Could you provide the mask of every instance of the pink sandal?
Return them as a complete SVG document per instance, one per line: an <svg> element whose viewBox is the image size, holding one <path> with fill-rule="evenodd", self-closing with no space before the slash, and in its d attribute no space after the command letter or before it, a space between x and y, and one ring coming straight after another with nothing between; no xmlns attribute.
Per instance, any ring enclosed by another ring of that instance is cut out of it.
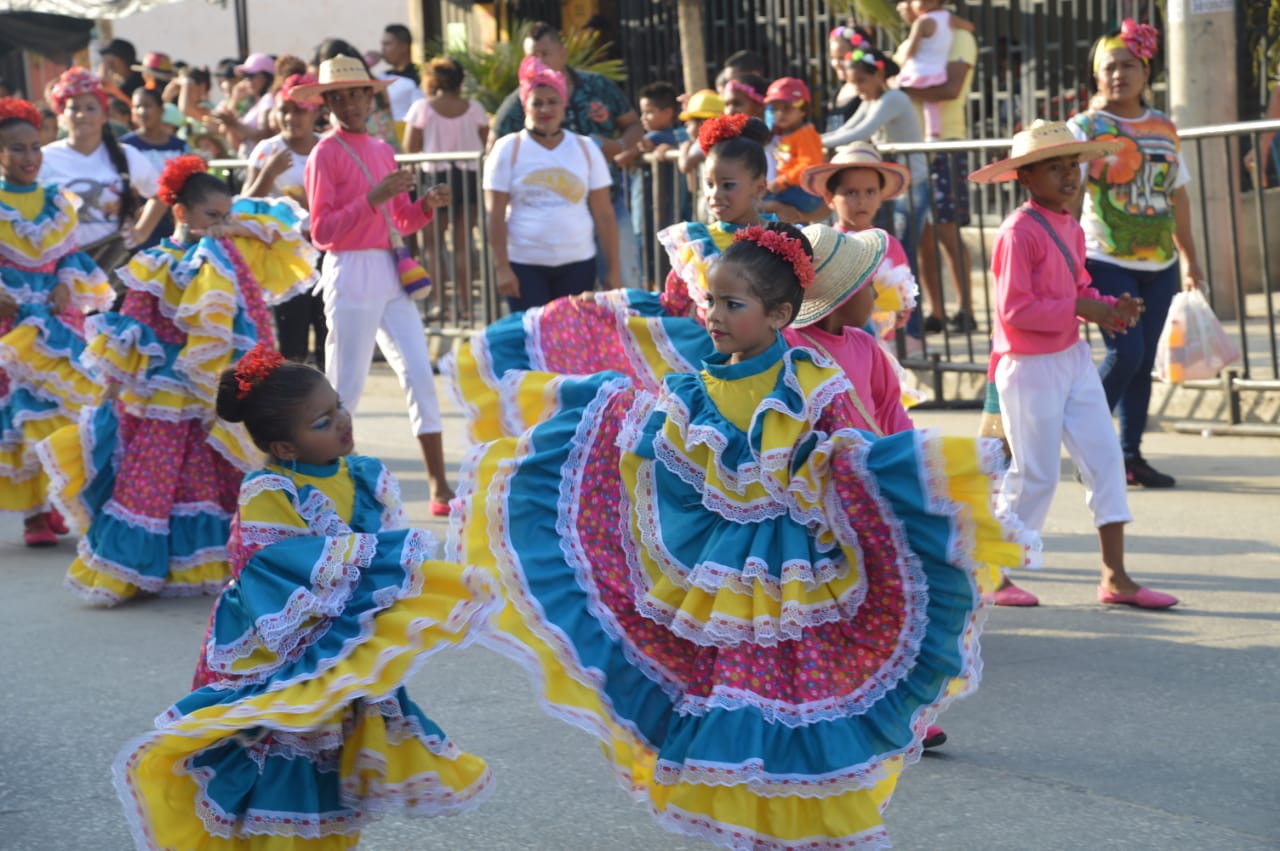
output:
<svg viewBox="0 0 1280 851"><path fill-rule="evenodd" d="M1100 585L1097 590L1098 601L1105 605L1127 605L1145 609L1159 610L1174 607L1179 601L1175 596L1143 587L1133 594L1121 594L1107 590Z"/></svg>

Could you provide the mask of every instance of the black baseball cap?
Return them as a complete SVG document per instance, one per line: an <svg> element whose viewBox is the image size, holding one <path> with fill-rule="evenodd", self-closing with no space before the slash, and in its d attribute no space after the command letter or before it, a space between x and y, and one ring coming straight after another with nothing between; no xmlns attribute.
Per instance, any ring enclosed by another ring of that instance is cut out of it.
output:
<svg viewBox="0 0 1280 851"><path fill-rule="evenodd" d="M137 63L137 53L133 44L126 40L117 38L112 40L99 50L100 55L114 55L131 65Z"/></svg>

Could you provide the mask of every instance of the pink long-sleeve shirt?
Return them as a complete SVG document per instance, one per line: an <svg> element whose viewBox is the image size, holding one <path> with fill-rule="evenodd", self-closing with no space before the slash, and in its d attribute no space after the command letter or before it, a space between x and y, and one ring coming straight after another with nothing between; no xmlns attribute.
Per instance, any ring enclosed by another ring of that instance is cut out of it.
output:
<svg viewBox="0 0 1280 851"><path fill-rule="evenodd" d="M1051 210L1033 202L1027 202L1043 216L1072 254L1076 271L1074 279L1059 246L1041 224L1019 209L1005 219L998 231L993 250L993 273L996 285L996 306L992 347L992 368L1003 354L1052 354L1067 349L1079 340L1079 319L1076 314L1076 299L1087 298L1114 305L1116 298L1103 295L1090 286L1090 278L1085 268L1085 237L1081 226L1069 213Z"/></svg>
<svg viewBox="0 0 1280 851"><path fill-rule="evenodd" d="M790 346L807 348L823 355L823 348L844 372L875 423L862 422L860 427L873 432L878 427L880 432L886 435L912 429L914 425L902 404L900 383L891 363L875 338L861 329L848 327L839 335L834 335L813 326L802 329L787 327L783 329L783 338ZM858 419L865 419L858 413Z"/></svg>
<svg viewBox="0 0 1280 851"><path fill-rule="evenodd" d="M396 169L393 150L385 142L366 133L350 133L339 129L334 131L366 165L373 179L372 183L348 152L335 139L325 136L312 150L305 167L305 187L310 206L310 230L313 245L324 252L390 248L390 237L385 217L367 201L367 196L374 185ZM415 233L431 221L433 215L402 192L385 205L400 235Z"/></svg>

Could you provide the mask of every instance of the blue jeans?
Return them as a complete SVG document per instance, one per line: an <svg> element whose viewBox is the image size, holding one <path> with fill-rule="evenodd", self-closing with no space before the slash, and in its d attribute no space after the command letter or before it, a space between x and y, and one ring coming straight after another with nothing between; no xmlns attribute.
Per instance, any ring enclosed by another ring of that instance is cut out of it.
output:
<svg viewBox="0 0 1280 851"><path fill-rule="evenodd" d="M802 213L812 213L823 205L823 198L810 194L798 186L790 186L780 192L767 194L764 200L772 200L793 207Z"/></svg>
<svg viewBox="0 0 1280 851"><path fill-rule="evenodd" d="M518 298L507 297L508 305L513 313L544 305L555 299L592 290L595 282L596 258L589 259L554 267L519 263L512 261L510 265L519 283L520 294Z"/></svg>
<svg viewBox="0 0 1280 851"><path fill-rule="evenodd" d="M1179 289L1179 266L1177 262L1165 269L1157 271L1130 270L1105 261L1087 260L1086 265L1094 287L1102 294L1118 297L1124 294L1142 298L1146 308L1137 326L1113 337L1104 337L1107 353L1098 369L1108 404L1118 417L1121 447L1126 458L1139 455L1142 436L1147 422L1152 383L1151 374L1158 342L1174 295Z"/></svg>
<svg viewBox="0 0 1280 851"><path fill-rule="evenodd" d="M893 201L893 230L902 245L910 266L913 277L919 282L917 252L923 228L929 217L931 188L929 180L925 179L911 184L907 192ZM921 310L919 306L910 314L906 328L907 335L921 337ZM923 292L918 298L923 302Z"/></svg>
<svg viewBox="0 0 1280 851"><path fill-rule="evenodd" d="M618 232L619 279L623 287L638 286L642 278L639 247L634 235L632 219L628 203L629 193L625 183L625 174L623 188L616 188L612 193L612 197ZM595 236L596 256L596 278L602 286L607 279L608 270L606 256L601 247L598 234Z"/></svg>

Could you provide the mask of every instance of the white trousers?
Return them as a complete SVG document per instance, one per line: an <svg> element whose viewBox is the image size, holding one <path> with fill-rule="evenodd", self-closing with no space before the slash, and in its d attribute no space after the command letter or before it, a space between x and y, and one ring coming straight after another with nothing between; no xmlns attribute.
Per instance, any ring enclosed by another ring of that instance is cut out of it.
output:
<svg viewBox="0 0 1280 851"><path fill-rule="evenodd" d="M406 398L414 435L442 432L442 425L433 372L423 326L416 303L403 292L390 250L333 251L324 257L319 285L328 331L325 349L326 374L346 408L355 413L368 375L375 342L398 377Z"/></svg>
<svg viewBox="0 0 1280 851"><path fill-rule="evenodd" d="M1060 476L1061 447L1064 443L1079 471L1086 490L1086 501L1097 527L1116 522L1128 523L1132 518L1127 503L1127 488L1123 457L1104 392L1087 344L1082 340L1064 351L1046 355L1004 355L997 366L996 377L1004 429L1013 458L1003 484L1003 498L1026 526L1040 532L1047 517Z"/></svg>

